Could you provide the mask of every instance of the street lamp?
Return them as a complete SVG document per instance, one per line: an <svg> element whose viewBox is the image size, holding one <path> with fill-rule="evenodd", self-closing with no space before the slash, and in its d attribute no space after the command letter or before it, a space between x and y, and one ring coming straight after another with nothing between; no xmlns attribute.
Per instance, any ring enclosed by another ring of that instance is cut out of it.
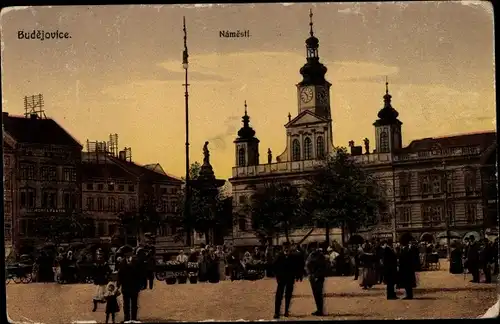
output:
<svg viewBox="0 0 500 324"><path fill-rule="evenodd" d="M189 151L189 115L188 96L189 98L188 89L189 86L188 81L188 60L187 37L187 33L185 21L185 17L183 17L184 46L182 66L185 71L185 82L183 85L185 88L185 164L185 177L186 181L185 188L185 196L184 217L186 220L189 216L190 194L189 185L190 177L189 170L190 172ZM191 246L191 229L187 227L186 245Z"/></svg>
<svg viewBox="0 0 500 324"><path fill-rule="evenodd" d="M447 245L447 257L449 261L450 259L451 250L450 243L450 232L449 228L448 207L448 183L446 166L446 162L442 161L443 170L444 184L444 214L445 226Z"/></svg>

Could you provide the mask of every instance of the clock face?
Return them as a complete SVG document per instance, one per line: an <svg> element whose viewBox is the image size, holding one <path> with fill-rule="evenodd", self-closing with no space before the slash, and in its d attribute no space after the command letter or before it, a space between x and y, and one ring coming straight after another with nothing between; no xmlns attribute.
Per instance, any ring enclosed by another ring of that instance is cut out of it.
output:
<svg viewBox="0 0 500 324"><path fill-rule="evenodd" d="M326 89L321 89L317 91L317 99L318 103L324 105L328 104L328 94Z"/></svg>
<svg viewBox="0 0 500 324"><path fill-rule="evenodd" d="M305 87L307 88L303 88L300 92L300 98L303 103L307 103L311 101L313 98L313 89L310 87Z"/></svg>

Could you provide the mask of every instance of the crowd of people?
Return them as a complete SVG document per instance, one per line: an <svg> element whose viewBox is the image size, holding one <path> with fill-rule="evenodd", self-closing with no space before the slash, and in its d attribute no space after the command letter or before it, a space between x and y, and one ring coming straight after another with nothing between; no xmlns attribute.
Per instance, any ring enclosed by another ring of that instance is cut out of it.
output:
<svg viewBox="0 0 500 324"><path fill-rule="evenodd" d="M427 269L432 255L438 254L440 247L432 244L409 239L405 239L398 243L374 239L360 244L352 244L347 247L342 246L335 241L331 244L320 244L316 243L300 246L293 243L280 246L267 245L250 249L239 249L228 246L202 246L192 249L187 253L182 249L178 254L158 260L153 247L149 246L113 251L98 248L93 255L83 254L76 258L73 250L63 251L52 257L43 250L36 261L36 281L56 281L62 283L71 283L78 277L82 277L83 264L86 264L85 277L96 286L92 310L97 311L99 304L105 304L106 322L111 319L114 323L116 312L120 311L118 296L122 295L123 303L124 321L137 320L138 301L140 290L153 289L156 270L160 272L159 265L168 261L179 263L197 263L199 281L218 282L222 280L234 280L245 279L253 269L259 269L263 276L272 277L278 281L275 299L275 318L279 318L283 299L285 299L285 309L284 316L289 316L290 307L295 282L308 277L317 308L313 315L318 316L324 315L323 302L323 287L325 278L332 275L343 276L353 276L359 283L360 288L369 289L376 285L385 284L387 288L387 299L398 299L395 292L398 287L406 291L404 299L413 299L413 290L418 284L418 272ZM492 275L498 275L498 238L493 242L485 239L477 242L472 235L461 243L455 242L451 245L450 266L449 272L453 274L470 273L474 283L480 282L480 272L484 273L485 283L492 282Z"/></svg>

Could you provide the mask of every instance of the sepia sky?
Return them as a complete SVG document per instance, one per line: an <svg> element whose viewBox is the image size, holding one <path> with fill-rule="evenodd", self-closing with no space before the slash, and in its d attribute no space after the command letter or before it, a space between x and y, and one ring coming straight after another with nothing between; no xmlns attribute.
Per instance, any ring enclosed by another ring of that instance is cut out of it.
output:
<svg viewBox="0 0 500 324"><path fill-rule="evenodd" d="M182 16L186 16L190 65L190 97L191 161L201 161L203 141L210 140L211 161L217 177L228 178L235 162L233 141L240 126L244 100L247 101L252 124L260 141L261 164L267 162L267 148L272 148L274 158L285 150L285 125L288 113L297 115L296 84L301 81L300 68L305 62L305 40L309 35L309 8L313 8L315 35L320 39L319 58L328 68L327 79L332 83L331 96L335 146L346 146L351 139L360 144L365 136L374 141L373 123L383 102L385 76L388 76L394 106L401 114L404 145L417 138L495 129L494 55L493 50L493 13L490 3L463 2L440 2L293 4L244 4L204 7L166 5L162 6L40 7L2 11L2 109L12 114L23 114L23 96L40 93L44 94L46 115L57 121L85 146L86 139L106 141L111 133L119 134L119 147L132 147L133 161L143 164L159 162L167 172L179 176L184 175L184 72L181 65L183 45ZM17 38L19 30L64 31L71 35L70 39L40 41ZM226 39L219 37L219 30L250 30L250 38Z"/></svg>

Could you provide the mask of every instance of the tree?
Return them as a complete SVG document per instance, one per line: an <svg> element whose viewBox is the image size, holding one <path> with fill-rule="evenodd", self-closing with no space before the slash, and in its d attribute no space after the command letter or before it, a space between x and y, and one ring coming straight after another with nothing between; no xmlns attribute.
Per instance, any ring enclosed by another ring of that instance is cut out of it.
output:
<svg viewBox="0 0 500 324"><path fill-rule="evenodd" d="M82 240L88 237L89 233L95 229L93 220L87 215L80 213L68 211L62 214L56 214L47 212L37 216L34 221L34 233L36 237L48 243L52 243L57 247L64 243L68 243L75 239Z"/></svg>
<svg viewBox="0 0 500 324"><path fill-rule="evenodd" d="M284 234L288 243L290 232L298 227L302 224L302 201L300 192L296 187L288 183L272 181L267 183L262 187L257 189L251 197L250 201L243 207L243 212L251 215L251 223L252 229L256 235L263 242L272 242L272 238L279 234Z"/></svg>
<svg viewBox="0 0 500 324"><path fill-rule="evenodd" d="M195 188L191 186L189 200L189 212L185 214L185 191L179 192L178 204L175 217L167 221L176 228L176 239L181 241L188 231L193 230L204 234L208 244L211 230L223 237L233 225L232 204L232 197L228 196L222 188L209 188L206 190ZM191 165L190 172L190 180L197 180L201 169L200 163L195 162ZM209 190L217 190L215 192Z"/></svg>
<svg viewBox="0 0 500 324"><path fill-rule="evenodd" d="M155 199L150 195L146 195L140 203L139 208L135 211L126 211L120 212L118 216L120 220L121 226L124 230L125 238L125 243L128 243L128 233L134 233L136 236L137 245L145 241L145 233L152 232L156 232L156 229L161 225L162 221L160 214L157 209L157 205Z"/></svg>
<svg viewBox="0 0 500 324"><path fill-rule="evenodd" d="M362 227L374 224L379 210L385 208L386 204L381 186L377 184L373 177L360 167L345 148L335 148L333 156L326 157L323 165L309 178L305 187L306 191L305 208L311 216L311 220L316 226L320 226L326 229L326 240L329 244L329 228L336 227L341 227L344 242L346 231L353 233Z"/></svg>

